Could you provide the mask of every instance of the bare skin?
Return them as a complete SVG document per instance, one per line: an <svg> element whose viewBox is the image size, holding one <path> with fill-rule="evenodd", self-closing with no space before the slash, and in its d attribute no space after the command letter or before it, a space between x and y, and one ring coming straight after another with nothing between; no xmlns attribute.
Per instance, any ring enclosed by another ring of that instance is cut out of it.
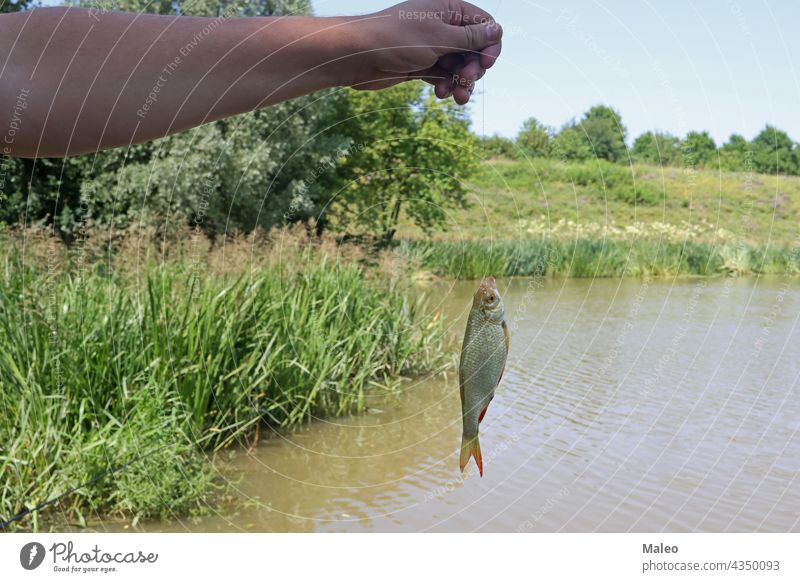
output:
<svg viewBox="0 0 800 582"><path fill-rule="evenodd" d="M377 13L362 16L326 18L295 16L288 17L210 18L107 12L62 7L37 9L0 16L0 134L11 121L14 131L0 145L0 154L22 157L62 157L144 142L212 121L259 108L326 88L346 86L367 90L380 89L415 78L434 84L437 97L467 103L475 83L500 55L502 30L487 12L460 0L411 0Z"/></svg>

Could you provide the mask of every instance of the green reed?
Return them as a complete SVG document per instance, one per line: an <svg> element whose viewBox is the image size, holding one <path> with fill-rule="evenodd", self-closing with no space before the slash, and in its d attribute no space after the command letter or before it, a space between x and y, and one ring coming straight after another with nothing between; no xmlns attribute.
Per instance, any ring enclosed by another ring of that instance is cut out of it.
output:
<svg viewBox="0 0 800 582"><path fill-rule="evenodd" d="M800 248L789 245L716 244L690 241L680 243L649 239L636 240L594 239L560 240L554 239L491 240L439 241L403 240L397 251L422 268L440 276L464 279L476 279L485 275L504 276L566 276L579 278L637 276L727 275L800 273Z"/></svg>
<svg viewBox="0 0 800 582"><path fill-rule="evenodd" d="M185 263L151 266L134 276L107 276L96 268L86 273L54 273L22 266L18 259L6 257L0 272L0 520L82 484L97 479L49 509L65 520L81 522L87 510L143 515L162 515L196 509L213 490L213 469L208 457L218 448L238 443L247 444L258 423L284 428L318 417L363 411L367 391L385 389L401 376L415 374L439 365L442 354L442 324L426 314L423 298L381 278L366 276L363 268L305 256L306 268L263 267L234 278L197 272ZM123 470L101 477L124 464Z"/></svg>

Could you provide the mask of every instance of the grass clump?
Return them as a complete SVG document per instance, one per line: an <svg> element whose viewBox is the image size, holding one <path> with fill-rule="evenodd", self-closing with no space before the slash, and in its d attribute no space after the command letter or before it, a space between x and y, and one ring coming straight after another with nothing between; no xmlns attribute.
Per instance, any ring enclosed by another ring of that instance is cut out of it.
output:
<svg viewBox="0 0 800 582"><path fill-rule="evenodd" d="M213 263L184 260L138 263L134 272L116 272L106 264L61 268L57 273L9 249L0 260L0 490L0 520L80 486L48 511L79 523L88 511L147 517L201 509L214 489L211 456L216 448L248 442L259 423L284 429L316 417L364 411L366 391L384 389L399 377L423 372L441 364L442 323L426 315L424 298L353 262L343 263L311 246L299 251L282 251L282 262L243 265L235 275L229 263L221 274L208 267Z"/></svg>

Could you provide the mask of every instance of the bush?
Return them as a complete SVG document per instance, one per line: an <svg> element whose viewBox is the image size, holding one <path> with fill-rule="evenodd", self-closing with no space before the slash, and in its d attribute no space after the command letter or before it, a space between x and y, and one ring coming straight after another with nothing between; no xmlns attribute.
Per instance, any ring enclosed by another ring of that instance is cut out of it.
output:
<svg viewBox="0 0 800 582"><path fill-rule="evenodd" d="M512 141L504 137L497 135L479 138L478 146L482 154L486 158L497 158L516 159L519 155L519 150Z"/></svg>

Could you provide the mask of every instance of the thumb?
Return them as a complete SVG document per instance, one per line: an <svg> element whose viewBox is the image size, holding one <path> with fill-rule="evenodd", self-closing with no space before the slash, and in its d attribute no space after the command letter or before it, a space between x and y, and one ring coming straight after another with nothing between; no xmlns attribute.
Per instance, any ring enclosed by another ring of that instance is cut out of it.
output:
<svg viewBox="0 0 800 582"><path fill-rule="evenodd" d="M465 51L479 51L500 41L502 34L502 28L496 21L490 21L486 23L460 26L458 25L446 25L448 29L445 39L451 52L453 48Z"/></svg>

